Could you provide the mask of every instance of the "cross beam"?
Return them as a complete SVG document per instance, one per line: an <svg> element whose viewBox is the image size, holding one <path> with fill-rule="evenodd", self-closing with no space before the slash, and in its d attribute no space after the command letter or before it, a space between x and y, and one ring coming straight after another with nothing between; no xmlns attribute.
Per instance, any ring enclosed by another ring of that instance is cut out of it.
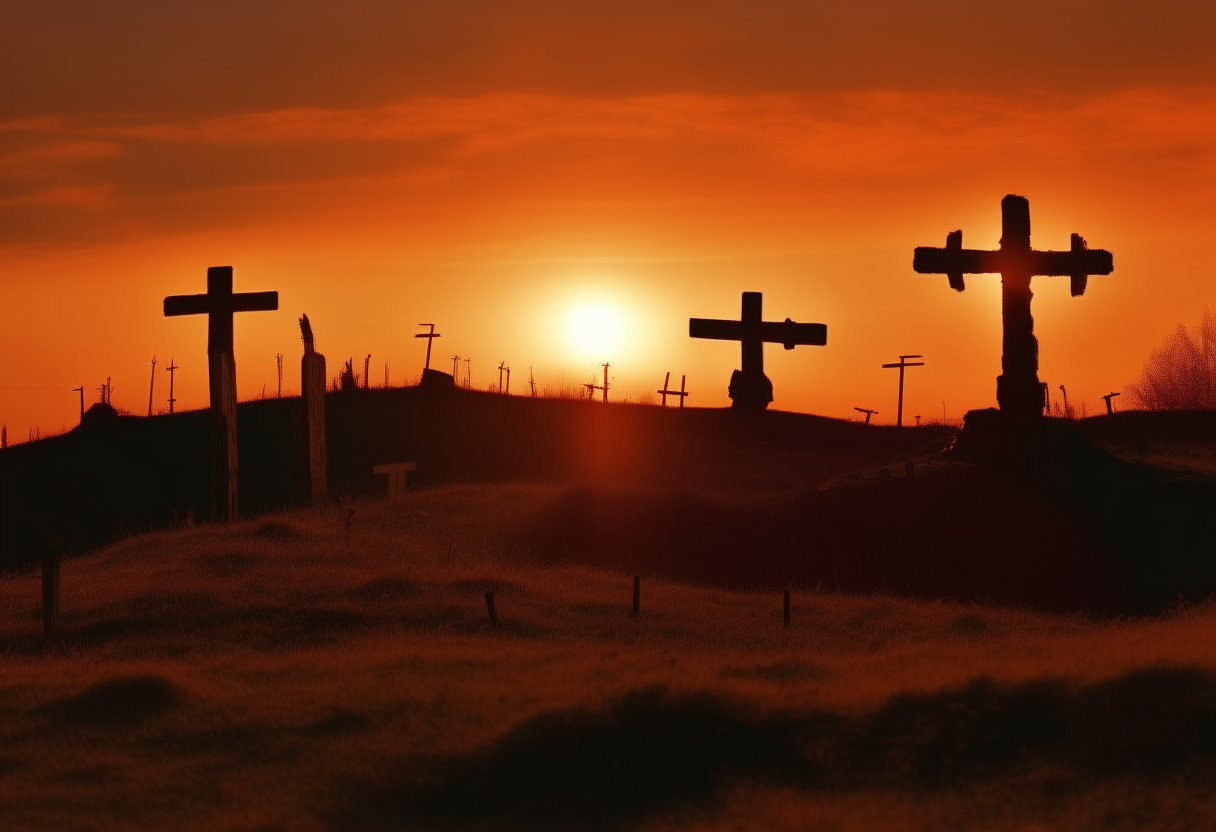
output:
<svg viewBox="0 0 1216 832"><path fill-rule="evenodd" d="M692 338L741 341L741 369L733 372L728 390L735 408L762 410L772 401L772 385L763 370L763 343L781 343L787 351L801 345L825 346L827 341L827 328L825 324L813 323L797 323L788 318L781 322L767 322L762 319L762 292L743 292L742 297L741 319L737 321L713 319L689 318L689 334Z"/></svg>
<svg viewBox="0 0 1216 832"><path fill-rule="evenodd" d="M208 315L208 342L210 405L214 417L215 453L213 471L213 512L216 519L233 520L237 515L237 436L235 370L233 340L233 320L235 312L278 310L278 292L232 293L233 271L231 266L207 268L207 294L169 296L164 299L163 310L166 317L200 314Z"/></svg>
<svg viewBox="0 0 1216 832"><path fill-rule="evenodd" d="M1113 270L1113 257L1110 251L1089 249L1080 234L1072 233L1070 251L1036 251L1030 248L1030 220L1028 199L1008 194L1002 201L1002 235L999 251L962 249L962 230L949 232L945 248L921 247L915 248L913 269L920 274L947 274L950 287L960 292L965 290L964 274L997 273L1002 274L1002 306L1003 340L1002 372L997 381L997 397L1001 411L1020 416L1042 416L1043 407L1040 382L1038 378L1038 344L1033 333L1030 281L1033 276L1068 275L1071 279L1071 293L1075 298L1085 292L1089 275L1109 275Z"/></svg>

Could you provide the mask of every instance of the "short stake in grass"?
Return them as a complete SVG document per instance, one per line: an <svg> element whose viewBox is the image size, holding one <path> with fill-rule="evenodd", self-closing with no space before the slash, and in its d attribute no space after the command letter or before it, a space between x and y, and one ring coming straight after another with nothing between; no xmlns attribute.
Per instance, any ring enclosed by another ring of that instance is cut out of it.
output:
<svg viewBox="0 0 1216 832"><path fill-rule="evenodd" d="M789 629L791 624L791 595L790 590L786 589L784 593L783 624L785 629Z"/></svg>
<svg viewBox="0 0 1216 832"><path fill-rule="evenodd" d="M491 626L493 628L497 628L498 624L493 592L485 592L485 599Z"/></svg>
<svg viewBox="0 0 1216 832"><path fill-rule="evenodd" d="M61 557L58 551L47 551L42 560L42 606L44 635L51 635L56 628L58 615Z"/></svg>
<svg viewBox="0 0 1216 832"><path fill-rule="evenodd" d="M633 578L633 593L631 617L636 618L640 616L640 576L636 574Z"/></svg>

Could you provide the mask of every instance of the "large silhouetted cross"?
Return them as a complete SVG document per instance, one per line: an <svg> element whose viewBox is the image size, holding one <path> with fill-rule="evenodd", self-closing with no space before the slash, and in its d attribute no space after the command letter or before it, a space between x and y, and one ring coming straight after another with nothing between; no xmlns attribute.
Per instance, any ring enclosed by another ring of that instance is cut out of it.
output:
<svg viewBox="0 0 1216 832"><path fill-rule="evenodd" d="M742 369L733 371L728 390L735 408L763 410L773 398L771 381L765 376L763 366L763 343L781 343L788 351L799 345L826 345L827 329L826 324L812 323L797 323L788 318L783 322L767 322L762 319L762 292L743 292L741 317L739 321L691 318L689 324L689 335L694 338L741 341Z"/></svg>
<svg viewBox="0 0 1216 832"><path fill-rule="evenodd" d="M170 296L164 299L164 316L208 314L208 346L210 402L214 418L215 441L213 475L213 509L216 519L234 520L237 515L237 489L236 398L233 340L233 319L236 312L274 310L278 308L278 292L232 293L233 271L231 266L207 268L207 294Z"/></svg>
<svg viewBox="0 0 1216 832"><path fill-rule="evenodd" d="M1000 273L1002 277L1002 304L1003 338L1002 374L997 378L997 399L1002 412L1022 416L1041 416L1045 400L1038 376L1038 344L1033 332L1030 283L1033 276L1071 275L1071 294L1075 297L1085 293L1088 275L1106 275L1113 271L1113 254L1104 250L1089 250L1084 239L1076 233L1072 234L1070 251L1036 251L1031 249L1029 203L1025 197L1006 195L1002 201L1002 237L997 251L963 249L961 229L948 233L945 248L919 247L915 249L913 267L916 272L924 274L947 274L950 286L961 293L965 289L964 274L981 273Z"/></svg>

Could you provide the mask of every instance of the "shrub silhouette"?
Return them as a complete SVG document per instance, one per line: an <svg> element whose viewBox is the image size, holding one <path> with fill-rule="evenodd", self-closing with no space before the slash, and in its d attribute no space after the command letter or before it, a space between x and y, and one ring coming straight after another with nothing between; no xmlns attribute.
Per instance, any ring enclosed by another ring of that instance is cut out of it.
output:
<svg viewBox="0 0 1216 832"><path fill-rule="evenodd" d="M1137 382L1128 385L1126 391L1134 404L1143 409L1154 410L1216 410L1216 318L1211 311L1205 309L1198 329L1193 331L1181 324L1149 357Z"/></svg>

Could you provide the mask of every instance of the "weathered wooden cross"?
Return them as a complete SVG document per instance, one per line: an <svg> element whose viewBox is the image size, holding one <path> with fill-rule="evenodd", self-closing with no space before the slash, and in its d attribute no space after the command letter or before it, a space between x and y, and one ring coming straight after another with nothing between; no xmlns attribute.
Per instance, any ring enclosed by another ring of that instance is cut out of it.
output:
<svg viewBox="0 0 1216 832"><path fill-rule="evenodd" d="M679 408L684 407L684 399L691 394L685 390L686 382L686 375L682 375L681 380L681 387L679 391L669 389L670 375L670 371L666 375L663 389L655 391L662 396L662 406L666 408L666 398L669 396L679 397Z"/></svg>
<svg viewBox="0 0 1216 832"><path fill-rule="evenodd" d="M1121 395L1121 392L1111 392L1101 397L1105 401L1108 416L1114 413L1112 401L1113 398Z"/></svg>
<svg viewBox="0 0 1216 832"><path fill-rule="evenodd" d="M426 333L415 334L415 338L427 338L427 349L424 366L424 371L429 369L429 364L433 339L442 336L434 331L435 323L420 323L418 326L429 327L429 331Z"/></svg>
<svg viewBox="0 0 1216 832"><path fill-rule="evenodd" d="M876 410L857 407L854 407L854 410L865 414L865 424L869 425L872 416L879 412Z"/></svg>
<svg viewBox="0 0 1216 832"><path fill-rule="evenodd" d="M164 316L204 314L208 315L208 347L210 402L213 418L214 439L213 454L213 517L223 520L235 520L237 515L237 404L233 340L233 319L236 312L277 310L279 294L275 291L233 294L233 270L231 266L208 267L207 278L208 292L202 295L167 296L164 300Z"/></svg>
<svg viewBox="0 0 1216 832"><path fill-rule="evenodd" d="M899 355L899 363L891 363L880 365L884 368L899 368L899 381L897 415L897 427L902 427L902 414L904 394L905 367L925 366L925 362L908 362L907 359L924 357L920 355Z"/></svg>
<svg viewBox="0 0 1216 832"><path fill-rule="evenodd" d="M1002 304L1003 338L1002 372L997 381L997 399L1001 411L1016 416L1033 417L1042 416L1044 404L1038 375L1038 344L1033 332L1033 320L1030 309L1032 276L1067 275L1071 277L1071 294L1075 297L1085 293L1088 275L1107 275L1113 271L1113 256L1106 250L1089 250L1084 239L1072 233L1070 251L1036 251L1031 249L1029 203L1025 197L1006 195L1002 201L1002 237L998 251L962 249L962 230L951 231L947 236L945 248L919 247L915 249L913 267L916 272L924 274L947 274L950 287L961 293L965 289L964 274L1000 273L1002 277Z"/></svg>
<svg viewBox="0 0 1216 832"><path fill-rule="evenodd" d="M743 292L741 317L738 321L692 318L689 322L689 335L694 338L741 341L742 369L733 371L728 389L734 408L750 410L764 410L773 399L771 382L763 372L763 343L781 343L787 351L799 345L827 345L827 325L818 323L797 323L788 318L783 322L767 322L762 320L762 292Z"/></svg>

